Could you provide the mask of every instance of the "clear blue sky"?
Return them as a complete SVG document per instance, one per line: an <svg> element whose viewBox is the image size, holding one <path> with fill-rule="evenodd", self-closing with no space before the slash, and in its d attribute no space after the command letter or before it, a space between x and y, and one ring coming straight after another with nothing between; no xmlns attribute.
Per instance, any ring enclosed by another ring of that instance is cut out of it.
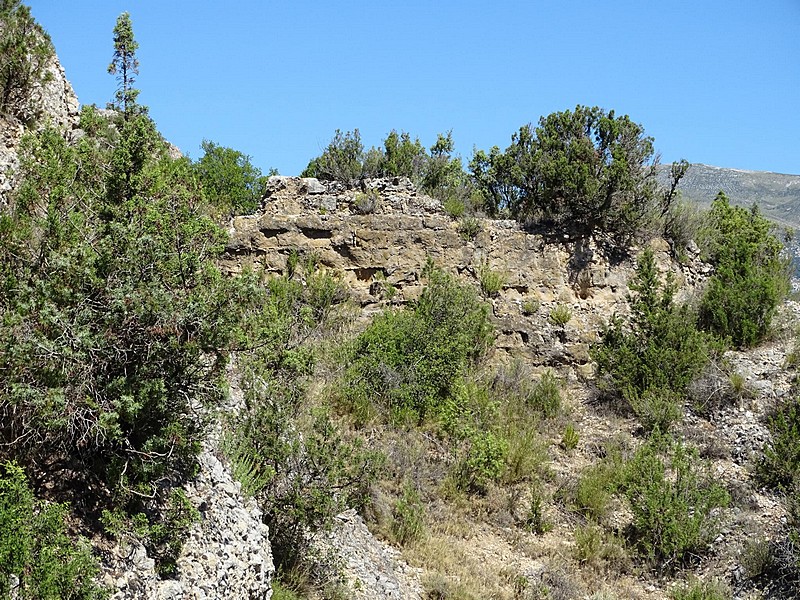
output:
<svg viewBox="0 0 800 600"><path fill-rule="evenodd" d="M248 153L259 168L277 167L282 174L297 174L327 144L336 129L360 129L365 145L378 145L391 129L406 130L430 147L438 132L452 129L458 152L468 161L473 148L506 147L514 130L551 112L573 108L578 104L596 105L629 115L654 137L664 163L681 158L719 166L800 174L800 0L707 0L650 2L645 0L493 0L317 1L93 0L25 0L51 36L81 103L104 105L113 98L115 80L105 72L112 55L112 32L117 15L126 10L131 13L141 66L137 86L164 136L196 159L204 138Z"/></svg>

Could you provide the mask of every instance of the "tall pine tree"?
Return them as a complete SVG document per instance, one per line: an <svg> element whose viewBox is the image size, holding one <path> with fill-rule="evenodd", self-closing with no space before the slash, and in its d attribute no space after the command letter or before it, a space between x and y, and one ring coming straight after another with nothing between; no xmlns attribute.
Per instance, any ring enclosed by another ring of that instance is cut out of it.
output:
<svg viewBox="0 0 800 600"><path fill-rule="evenodd" d="M134 38L131 19L128 12L124 12L118 18L113 32L114 36L114 53L112 61L109 65L108 72L116 76L119 84L116 92L114 105L117 109L121 109L126 119L139 111L136 101L140 91L134 88L135 76L139 74L139 62L135 55L138 45Z"/></svg>

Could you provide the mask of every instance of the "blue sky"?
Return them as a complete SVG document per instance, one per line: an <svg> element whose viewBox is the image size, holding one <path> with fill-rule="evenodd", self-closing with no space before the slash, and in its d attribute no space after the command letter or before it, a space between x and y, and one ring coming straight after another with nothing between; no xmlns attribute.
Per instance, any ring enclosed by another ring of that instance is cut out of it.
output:
<svg viewBox="0 0 800 600"><path fill-rule="evenodd" d="M298 174L326 145L336 129L360 129L365 145L378 145L391 129L408 131L430 147L439 132L452 129L458 152L468 161L474 147L508 146L512 132L543 115L584 104L613 109L642 124L666 163L680 158L725 167L800 174L800 0L707 0L650 2L641 0L456 1L339 1L71 0L27 0L34 15L50 34L81 103L104 105L112 99L116 81L105 72L112 55L112 29L120 12L130 12L139 49L141 103L146 104L166 137L195 159L203 138L246 152L263 171L275 166L284 175Z"/></svg>

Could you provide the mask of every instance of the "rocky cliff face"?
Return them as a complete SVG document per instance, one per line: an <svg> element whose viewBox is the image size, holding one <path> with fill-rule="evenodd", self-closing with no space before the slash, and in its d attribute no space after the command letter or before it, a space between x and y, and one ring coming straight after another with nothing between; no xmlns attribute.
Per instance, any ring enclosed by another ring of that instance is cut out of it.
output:
<svg viewBox="0 0 800 600"><path fill-rule="evenodd" d="M261 265L267 272L283 272L291 251L314 253L322 265L340 274L366 318L390 304L402 304L418 297L424 286L422 272L428 258L479 287L489 271L502 277L500 292L486 295L491 303L498 334L496 349L542 367L566 367L589 373L588 348L602 326L614 313L626 311L627 282L633 271L633 257L614 264L592 244L565 238L556 243L524 230L514 221L477 219L474 239L464 239L459 222L446 215L439 202L418 192L407 178L368 180L361 190L348 189L337 183L325 183L309 178L271 177L261 213L234 218L230 225L230 239L223 265L233 273L249 263ZM653 242L661 270L673 272L685 293L690 293L708 269L695 257L682 267L670 259L666 243ZM555 307L568 308L572 316L566 325L555 324L550 316Z"/></svg>
<svg viewBox="0 0 800 600"><path fill-rule="evenodd" d="M66 78L64 70L57 57L53 55L45 69L46 76L44 83L37 84L31 96L31 101L26 111L26 121L31 122L34 129L40 128L50 123L69 137L78 126L79 120L79 104L71 85ZM8 193L14 185L14 175L19 165L17 153L20 141L26 130L22 122L16 119L0 117L0 207L6 203Z"/></svg>

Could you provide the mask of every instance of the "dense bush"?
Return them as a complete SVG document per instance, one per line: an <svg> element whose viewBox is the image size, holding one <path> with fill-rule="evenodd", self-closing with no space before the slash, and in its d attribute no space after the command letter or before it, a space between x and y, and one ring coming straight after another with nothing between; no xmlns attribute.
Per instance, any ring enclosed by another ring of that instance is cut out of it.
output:
<svg viewBox="0 0 800 600"><path fill-rule="evenodd" d="M13 212L0 216L0 276L0 342L2 438L20 461L63 460L82 465L112 489L133 499L158 493L161 483L190 473L199 444L201 423L193 416L192 404L215 400L220 392L217 381L237 318L230 309L235 287L221 277L211 261L222 248L223 233L203 214L187 161L169 159L159 138L144 143L159 150L141 161L121 159L116 151L101 157L88 140L76 148L67 146L57 132L47 129L25 143L22 159L23 182L16 195ZM103 169L111 161L110 173L121 185L108 185L109 197L96 187L97 169ZM123 130L122 135L140 136L142 129Z"/></svg>
<svg viewBox="0 0 800 600"><path fill-rule="evenodd" d="M281 569L291 568L303 559L312 533L329 525L334 516L346 508L364 506L368 486L374 478L381 461L378 455L363 448L360 441L344 438L326 410L308 401L304 384L314 365L313 350L303 342L323 327L335 305L345 298L336 279L316 269L312 259L300 270L293 266L292 275L270 278L260 302L247 317L246 327L252 346L242 351L239 360L246 408L229 423L230 431L226 448L234 466L234 471L246 490L258 500L270 529L274 558Z"/></svg>
<svg viewBox="0 0 800 600"><path fill-rule="evenodd" d="M65 505L45 503L35 498L22 469L13 464L0 465L0 597L24 600L57 600L63 598L79 600L94 600L107 597L107 592L94 583L99 569L86 541L73 541L67 533L64 521L69 511Z"/></svg>
<svg viewBox="0 0 800 600"><path fill-rule="evenodd" d="M259 208L266 180L259 169L252 165L250 157L238 151L218 145L205 139L202 144L203 155L193 166L198 175L205 197L211 206L226 214L251 214Z"/></svg>
<svg viewBox="0 0 800 600"><path fill-rule="evenodd" d="M708 282L700 304L700 326L730 340L735 347L753 346L766 335L779 302L789 289L788 264L782 254L783 246L773 233L774 225L763 217L755 206L749 210L731 205L722 191L713 202L702 238L706 257L714 266L714 274Z"/></svg>
<svg viewBox="0 0 800 600"><path fill-rule="evenodd" d="M459 158L453 155L454 147L451 133L439 134L429 153L418 139L412 139L409 133L392 130L383 141L383 148L371 148L365 151L359 129L349 132L336 131L334 137L320 156L311 160L301 176L337 181L350 185L363 178L389 177L401 176L409 178L425 192L453 206L457 206L459 211L465 210L470 192L468 181Z"/></svg>
<svg viewBox="0 0 800 600"><path fill-rule="evenodd" d="M389 412L393 419L415 423L441 410L453 390L453 385L471 362L477 360L491 343L492 332L487 309L472 289L455 281L452 277L429 265L427 272L427 285L420 298L410 307L381 314L355 341L350 354L351 358L344 385L343 398L350 407L366 416L377 409Z"/></svg>
<svg viewBox="0 0 800 600"><path fill-rule="evenodd" d="M687 388L695 376L701 372L709 356L711 345L707 337L696 329L693 316L687 307L675 305L673 298L674 290L671 279L661 284L652 251L647 249L639 259L635 278L630 286L634 293L628 299L631 310L630 322L626 324L618 316L601 333L601 342L591 349L592 358L596 361L599 384L604 393L622 400L634 411L648 430L657 428L664 431L679 417L681 405Z"/></svg>
<svg viewBox="0 0 800 600"><path fill-rule="evenodd" d="M511 144L503 153L496 146L488 152L476 151L469 166L476 187L483 197L486 211L493 216L506 210L515 218L527 223L543 224L583 236L599 233L613 233L617 244L628 240L645 222L664 196L658 189L652 139L645 136L643 128L625 116L620 117L596 107L577 106L574 111L557 112L541 118L537 127L526 125L513 135Z"/></svg>
<svg viewBox="0 0 800 600"><path fill-rule="evenodd" d="M768 419L768 426L772 440L764 447L763 455L757 465L757 474L760 481L766 485L779 489L788 490L795 484L800 482L800 400L793 399L778 407Z"/></svg>
<svg viewBox="0 0 800 600"><path fill-rule="evenodd" d="M696 451L676 442L657 436L639 449L625 467L621 489L630 504L633 515L632 541L644 556L665 566L671 566L703 552L716 533L718 522L716 509L727 506L729 498L725 490L715 482L699 459Z"/></svg>
<svg viewBox="0 0 800 600"><path fill-rule="evenodd" d="M256 291L238 279L223 278L213 263L223 246L225 235L206 214L202 194L188 160L170 158L165 144L145 114L109 124L88 108L81 118L88 134L72 147L57 132L48 127L22 141L20 183L8 211L0 216L0 429L0 458L16 460L27 469L44 464L71 474L83 491L82 505L88 510L108 509L117 522L133 519L118 530L134 528L165 571L178 551L184 526L171 489L195 472L208 408L223 396L222 377L228 351L237 341L241 313Z"/></svg>

